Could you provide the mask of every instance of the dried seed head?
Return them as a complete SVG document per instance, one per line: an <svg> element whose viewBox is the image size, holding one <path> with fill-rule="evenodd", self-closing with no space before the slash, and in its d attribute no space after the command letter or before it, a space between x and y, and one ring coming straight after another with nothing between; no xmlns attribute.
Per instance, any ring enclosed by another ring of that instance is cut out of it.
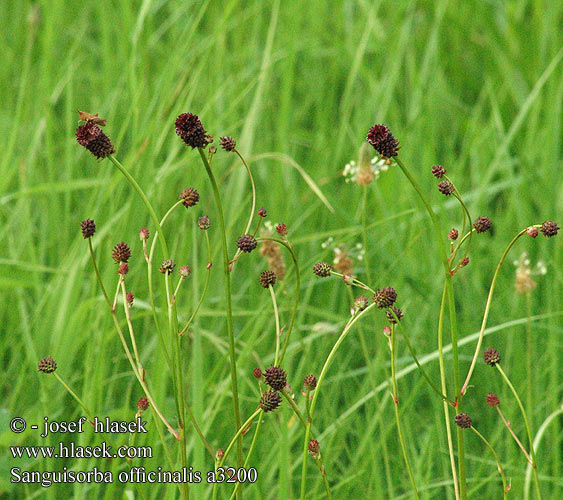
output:
<svg viewBox="0 0 563 500"><path fill-rule="evenodd" d="M255 368L253 371L253 375L257 380L261 379L262 375L261 369L259 368Z"/></svg>
<svg viewBox="0 0 563 500"><path fill-rule="evenodd" d="M374 295L373 299L375 303L378 308L387 308L392 306L396 300L397 294L394 288L390 287L385 287L382 289L377 289Z"/></svg>
<svg viewBox="0 0 563 500"><path fill-rule="evenodd" d="M308 448L310 454L314 457L318 457L320 453L320 445L318 441L313 439L309 441Z"/></svg>
<svg viewBox="0 0 563 500"><path fill-rule="evenodd" d="M84 147L94 155L98 159L107 157L111 154L115 153L115 149L108 136L92 121L89 121L84 124L79 126L76 132L76 136L78 143Z"/></svg>
<svg viewBox="0 0 563 500"><path fill-rule="evenodd" d="M357 312L364 311L362 310L366 309L369 304L368 300L364 295L357 297L354 302L354 311Z"/></svg>
<svg viewBox="0 0 563 500"><path fill-rule="evenodd" d="M558 226L554 221L544 221L541 226L540 230L545 237L551 237L555 236L560 228Z"/></svg>
<svg viewBox="0 0 563 500"><path fill-rule="evenodd" d="M398 319L399 321L403 318L403 314L401 310L393 305L390 309L386 311L386 316L388 321L392 324L396 324ZM397 320L395 317L396 316Z"/></svg>
<svg viewBox="0 0 563 500"><path fill-rule="evenodd" d="M205 230L209 229L210 225L210 220L208 216L203 216L198 218L198 225L201 230Z"/></svg>
<svg viewBox="0 0 563 500"><path fill-rule="evenodd" d="M266 271L261 272L259 281L262 287L267 288L270 286L273 286L276 282L276 276L274 272L270 270L266 270Z"/></svg>
<svg viewBox="0 0 563 500"><path fill-rule="evenodd" d="M260 399L259 406L265 413L272 411L278 408L281 403L281 397L277 391L270 391L263 393Z"/></svg>
<svg viewBox="0 0 563 500"><path fill-rule="evenodd" d="M453 228L449 231L448 236L448 238L452 241L454 241L458 239L459 233L457 229Z"/></svg>
<svg viewBox="0 0 563 500"><path fill-rule="evenodd" d="M538 235L538 230L536 227L532 226L531 226L526 229L527 234L531 237L535 239Z"/></svg>
<svg viewBox="0 0 563 500"><path fill-rule="evenodd" d="M438 189L443 195L447 196L451 195L455 190L455 189L454 185L450 182L446 180L442 181L438 184Z"/></svg>
<svg viewBox="0 0 563 500"><path fill-rule="evenodd" d="M179 199L183 200L183 205L187 208L194 206L198 203L200 197L198 191L192 187L188 187L180 193Z"/></svg>
<svg viewBox="0 0 563 500"><path fill-rule="evenodd" d="M130 308L131 307L132 307L134 301L134 297L133 293L127 293L126 296L126 300Z"/></svg>
<svg viewBox="0 0 563 500"><path fill-rule="evenodd" d="M84 239L87 239L91 237L95 234L96 228L94 221L95 220L88 219L81 221L81 229L83 236Z"/></svg>
<svg viewBox="0 0 563 500"><path fill-rule="evenodd" d="M435 165L433 166L432 167L432 174L437 178L442 178L446 173L446 172L445 168L441 165Z"/></svg>
<svg viewBox="0 0 563 500"><path fill-rule="evenodd" d="M317 385L317 380L315 376L313 375L307 375L304 379L303 383L303 387L305 391L310 391L315 389Z"/></svg>
<svg viewBox="0 0 563 500"><path fill-rule="evenodd" d="M220 144L223 149L228 152L231 152L235 150L236 146L236 142L232 137L228 136L226 137L220 137Z"/></svg>
<svg viewBox="0 0 563 500"><path fill-rule="evenodd" d="M112 255L113 260L117 263L127 263L131 255L131 251L128 245L124 242L120 242L114 246L113 250Z"/></svg>
<svg viewBox="0 0 563 500"><path fill-rule="evenodd" d="M486 364L490 366L494 366L501 361L501 357L499 353L496 349L492 348L488 349L484 352L484 360Z"/></svg>
<svg viewBox="0 0 563 500"><path fill-rule="evenodd" d="M237 245L240 250L244 252L249 253L254 250L257 246L257 242L254 236L250 234L245 234L238 238Z"/></svg>
<svg viewBox="0 0 563 500"><path fill-rule="evenodd" d="M257 212L260 217L265 218L267 216L267 212L264 208L260 208Z"/></svg>
<svg viewBox="0 0 563 500"><path fill-rule="evenodd" d="M191 274L191 268L187 265L185 265L181 267L178 272L181 277L181 278L185 279L189 277Z"/></svg>
<svg viewBox="0 0 563 500"><path fill-rule="evenodd" d="M275 366L270 366L264 373L265 380L268 385L273 389L279 391L283 390L287 383L287 379L285 371L279 367Z"/></svg>
<svg viewBox="0 0 563 500"><path fill-rule="evenodd" d="M480 217L474 221L474 227L477 233L481 233L485 232L490 229L492 224L489 218L487 217Z"/></svg>
<svg viewBox="0 0 563 500"><path fill-rule="evenodd" d="M128 273L129 269L129 265L126 263L121 263L119 266L118 271L117 273L122 276L124 276Z"/></svg>
<svg viewBox="0 0 563 500"><path fill-rule="evenodd" d="M145 241L149 239L149 234L150 236L148 229L144 228L142 228L139 233L139 237L141 241Z"/></svg>
<svg viewBox="0 0 563 500"><path fill-rule="evenodd" d="M178 136L189 146L193 148L204 148L209 144L213 142L213 138L207 134L202 124L197 115L190 113L183 113L176 118L175 125L175 129Z"/></svg>
<svg viewBox="0 0 563 500"><path fill-rule="evenodd" d="M399 142L398 142L387 127L383 125L375 125L369 129L367 136L367 142L384 158L391 158L397 156L399 148Z"/></svg>
<svg viewBox="0 0 563 500"><path fill-rule="evenodd" d="M464 413L460 413L455 416L455 422L460 428L465 429L470 428L472 425L472 420L470 416L468 414Z"/></svg>
<svg viewBox="0 0 563 500"><path fill-rule="evenodd" d="M486 401L489 406L494 407L499 406L500 404L499 398L493 393L489 393L486 397Z"/></svg>
<svg viewBox="0 0 563 500"><path fill-rule="evenodd" d="M281 223L283 224L277 224L275 228L277 233L281 236L287 236L288 232L286 224Z"/></svg>
<svg viewBox="0 0 563 500"><path fill-rule="evenodd" d="M159 269L159 272L170 275L173 271L176 265L173 260L169 259L163 261Z"/></svg>
<svg viewBox="0 0 563 500"><path fill-rule="evenodd" d="M51 373L55 371L57 367L55 360L51 357L44 357L46 358L41 359L38 364L38 370L42 372L47 374Z"/></svg>
<svg viewBox="0 0 563 500"><path fill-rule="evenodd" d="M141 412L142 412L147 410L149 406L149 402L146 397L141 397L143 398L140 398L137 404L137 409Z"/></svg>
<svg viewBox="0 0 563 500"><path fill-rule="evenodd" d="M313 267L314 274L320 277L329 277L331 274L331 265L326 262L317 262Z"/></svg>

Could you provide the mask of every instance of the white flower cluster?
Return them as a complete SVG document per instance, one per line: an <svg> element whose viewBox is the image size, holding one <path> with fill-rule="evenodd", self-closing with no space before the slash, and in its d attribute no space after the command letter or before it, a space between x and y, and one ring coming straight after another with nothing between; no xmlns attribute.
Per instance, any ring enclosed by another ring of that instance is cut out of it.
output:
<svg viewBox="0 0 563 500"><path fill-rule="evenodd" d="M342 174L345 178L345 182L357 182L360 172L360 168L355 160L353 160L348 163L345 166ZM371 159L370 164L370 170L373 176L373 179L376 180L379 176L381 172L388 170L389 166L387 161L376 156Z"/></svg>

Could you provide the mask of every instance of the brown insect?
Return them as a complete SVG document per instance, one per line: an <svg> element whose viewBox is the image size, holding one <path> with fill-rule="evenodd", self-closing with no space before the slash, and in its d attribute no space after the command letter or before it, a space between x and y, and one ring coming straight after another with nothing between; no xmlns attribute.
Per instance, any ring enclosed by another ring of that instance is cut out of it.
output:
<svg viewBox="0 0 563 500"><path fill-rule="evenodd" d="M97 125L101 126L105 126L106 124L106 119L103 119L98 117L98 113L92 114L82 111L76 111L78 112L80 121L89 122L91 122Z"/></svg>

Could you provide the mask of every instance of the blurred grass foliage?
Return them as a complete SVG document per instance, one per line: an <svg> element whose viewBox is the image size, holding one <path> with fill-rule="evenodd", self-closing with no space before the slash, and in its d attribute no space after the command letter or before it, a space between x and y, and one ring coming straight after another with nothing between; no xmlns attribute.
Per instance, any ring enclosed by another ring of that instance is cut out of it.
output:
<svg viewBox="0 0 563 500"><path fill-rule="evenodd" d="M2 353L2 421L17 415L33 421L76 418L81 412L53 378L36 374L37 359L50 354L58 361L59 372L98 414L129 420L141 394L112 327L79 228L81 219L94 218L99 229L93 242L108 289L117 280L110 250L117 241L127 240L134 251L127 283L137 300L132 316L149 378L166 414L173 415L172 391L147 305L146 272L137 231L151 223L139 199L108 161L97 162L74 141L78 109L101 114L121 158L163 214L188 184L197 187L202 199L196 209L176 211L165 227L175 261L195 270L178 302L184 321L196 304L205 274L206 252L195 222L199 215L216 216L210 188L196 152L185 149L174 133L173 119L184 110L197 113L212 136L234 135L256 176L259 205L268 209L268 220L286 222L305 277L297 326L285 366L298 399L303 376L318 372L349 313L350 297L341 281L315 279L310 270L314 261L334 258L321 244L329 237L350 247L361 241L361 188L340 176L345 163L355 158L368 129L375 121L387 124L402 144L401 157L412 169L438 210L445 232L462 221L458 206L438 194L429 166L443 163L475 216L490 215L495 232L474 238L470 265L455 278L461 338L478 331L493 270L506 244L520 228L549 219L562 223L563 3L554 1L323 1L315 0L262 1L78 0L5 0L0 3L2 65L0 72L0 342ZM410 498L386 386L389 355L382 335L383 313L364 319L339 353L319 401L316 423L335 498ZM405 321L420 355L435 352L441 277L428 219L413 191L397 169L389 169L368 189L368 249L374 286L395 286ZM562 402L562 238L520 240L501 273L489 323L500 327L485 340L503 353L504 366L523 395L527 388L525 323L526 301L514 293L514 261L524 250L548 267L532 296L534 361L531 418L535 430ZM215 253L211 289L184 349L189 399L213 447L225 447L233 431L218 230L210 232ZM398 380L409 455L423 498L453 499L441 404L414 370ZM234 276L235 325L243 416L254 410L258 396L252 368L272 362L274 325L269 298L256 280L266 263L255 252L239 261ZM259 482L246 488L248 499L297 498L302 432L286 405L281 412L267 417L251 463L259 468ZM483 398L491 390L498 394L517 434L524 431L516 408L499 379L480 362L464 405L479 430L492 440L512 481L512 493L520 498L526 462ZM124 485L10 485L8 468L25 464L0 457L0 497L9 499L124 498ZM250 207L248 178L235 158L219 151L213 163L226 202L231 252ZM544 498L562 498L562 420L554 419L537 453ZM495 465L479 441L467 435L470 498L499 498L500 488ZM45 460L24 463L35 470L103 468L118 473L125 465L84 459L71 462ZM283 324L288 322L294 279L287 259L289 275L278 291ZM41 442L28 432L14 435L1 426L2 445L56 443L56 435ZM190 441L190 464L201 471L213 466L195 434ZM155 431L137 440L154 444L155 458L142 463L150 470L166 463ZM174 488L143 486L146 499L173 498ZM310 499L324 498L322 480L311 464ZM307 173L335 209L332 214L290 161ZM466 372L476 341L461 347L462 374ZM76 437L78 444L98 444L90 432ZM412 363L402 343L399 370ZM193 486L193 498L205 498L207 486ZM431 359L427 369L438 378L437 360ZM355 273L364 278L363 261L355 262Z"/></svg>

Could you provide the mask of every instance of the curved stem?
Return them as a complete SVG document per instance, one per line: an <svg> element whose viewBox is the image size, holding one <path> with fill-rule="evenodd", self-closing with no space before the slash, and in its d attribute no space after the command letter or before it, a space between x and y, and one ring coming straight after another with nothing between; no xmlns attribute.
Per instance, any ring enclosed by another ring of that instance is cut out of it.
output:
<svg viewBox="0 0 563 500"><path fill-rule="evenodd" d="M497 454L486 438L481 434L471 425L471 430L476 434L489 449L493 455L496 461L499 473L500 473L503 485L503 498L506 500L507 496L507 485L505 476L503 468L499 458Z"/></svg>
<svg viewBox="0 0 563 500"><path fill-rule="evenodd" d="M159 233L159 240L163 254L165 260L169 258L168 247L158 219L152 206L147 197L137 182L132 176L115 157L114 155L109 155L108 157L113 164L117 167L127 180L137 192L148 210L149 214Z"/></svg>
<svg viewBox="0 0 563 500"><path fill-rule="evenodd" d="M276 238L268 237L261 237L256 239L259 241L272 241L282 245L290 252L296 275L296 283L295 300L290 320L290 323L285 338L279 361L280 366L285 356L289 341L294 325L299 304L301 283L300 277L300 273L295 253L293 247L287 242Z"/></svg>
<svg viewBox="0 0 563 500"><path fill-rule="evenodd" d="M447 389L446 376L443 352L443 328L447 290L447 285L444 284L439 316L438 331L438 348L441 388L444 395L447 395ZM452 473L452 478L454 486L454 491L456 500L459 500L460 496L458 479L457 474L455 456L453 445L449 407L450 406L446 400L443 400L443 409L444 413L449 456Z"/></svg>
<svg viewBox="0 0 563 500"><path fill-rule="evenodd" d="M367 290L374 294L375 294L375 290L374 290L366 284L355 278L351 278L351 283L354 287L355 286L364 290ZM343 278L345 278L345 276L337 271L331 270L331 275L337 276Z"/></svg>
<svg viewBox="0 0 563 500"><path fill-rule="evenodd" d="M259 433L261 426L263 415L264 412L262 410L258 416L258 423L257 423L253 438L244 463L243 468L247 470L250 458L255 446ZM230 500L234 499L237 493L239 487L241 483L237 482L235 485L234 491L231 495Z"/></svg>
<svg viewBox="0 0 563 500"><path fill-rule="evenodd" d="M262 408L257 408L253 414L245 421L241 427L239 427L235 435L234 435L225 451L223 456L217 465L217 468L222 467L231 450L235 443L235 442L239 442L243 432L257 416L262 414L263 412ZM213 489L213 500L217 500L218 487L218 483L215 483Z"/></svg>
<svg viewBox="0 0 563 500"><path fill-rule="evenodd" d="M413 347L407 334L401 323L395 313L391 308L386 309L392 314L395 320L401 331L403 337L410 353L418 368L420 372L424 378L434 391L439 395L442 400L450 402L450 404L453 402L447 398L447 396L443 394L428 375L420 363L417 357Z"/></svg>
<svg viewBox="0 0 563 500"><path fill-rule="evenodd" d="M120 277L120 280L119 280L122 292L122 297L126 319L135 357L139 371L143 371L142 370L139 353L137 347L135 335L131 319L130 311L129 306L127 302L126 292L124 279Z"/></svg>
<svg viewBox="0 0 563 500"><path fill-rule="evenodd" d="M416 499L420 499L408 456L400 419L398 392L398 386L396 376L395 362L396 340L394 324L391 329L391 340L390 344L391 348L391 366L392 394L394 405L396 426L401 448L407 471L413 492Z"/></svg>
<svg viewBox="0 0 563 500"><path fill-rule="evenodd" d="M201 306L208 290L210 280L211 268L211 253L209 237L207 231L205 231L205 236L208 256L207 273L206 279L203 291L196 306L184 328L177 334L180 336L182 336L187 332L189 327L198 313Z"/></svg>
<svg viewBox="0 0 563 500"><path fill-rule="evenodd" d="M510 389L516 400L522 415L530 447L530 454L532 461L534 480L538 500L541 500L541 495L537 470L537 465L531 431L525 410L518 394L511 382L498 362L495 366Z"/></svg>
<svg viewBox="0 0 563 500"><path fill-rule="evenodd" d="M549 424L559 416L563 414L563 403L560 407L549 415L540 426L536 434L533 445L534 449L537 449L544 434ZM530 480L533 468L531 464L528 464L526 470L524 490L524 500L529 500Z"/></svg>
<svg viewBox="0 0 563 500"><path fill-rule="evenodd" d="M509 251L520 237L526 233L526 229L524 229L515 236L504 251L497 265L491 284L486 304L480 331L476 349L466 378L460 392L461 396L465 395L468 386L478 358L482 344L486 327L494 290L500 269Z"/></svg>
<svg viewBox="0 0 563 500"><path fill-rule="evenodd" d="M250 169L248 165L238 150L234 149L233 152L236 153L242 162L248 174L250 180L252 192L252 201L250 215L245 229L244 234L248 234L250 230L255 213L256 207L256 191L254 179ZM241 250L237 248L235 255L232 260L233 269L234 269L234 265L238 259L241 253ZM260 225L260 219L259 222Z"/></svg>
<svg viewBox="0 0 563 500"><path fill-rule="evenodd" d="M279 353L280 347L280 338L281 334L280 329L280 323L278 309L276 299L275 292L272 285L268 286L272 301L275 319L276 327L275 355L274 362L274 366L278 366Z"/></svg>
<svg viewBox="0 0 563 500"><path fill-rule="evenodd" d="M241 427L240 408L239 401L236 362L235 341L234 336L232 316L232 304L228 250L226 236L226 231L223 210L220 194L215 178L203 149L198 147L199 153L211 184L217 209L220 228L223 258L223 267L225 283L225 301L227 321L227 331L229 343L230 369L232 389L235 424L236 429L240 431ZM239 437L237 446L238 464L242 466L242 438L239 431L238 436Z"/></svg>

